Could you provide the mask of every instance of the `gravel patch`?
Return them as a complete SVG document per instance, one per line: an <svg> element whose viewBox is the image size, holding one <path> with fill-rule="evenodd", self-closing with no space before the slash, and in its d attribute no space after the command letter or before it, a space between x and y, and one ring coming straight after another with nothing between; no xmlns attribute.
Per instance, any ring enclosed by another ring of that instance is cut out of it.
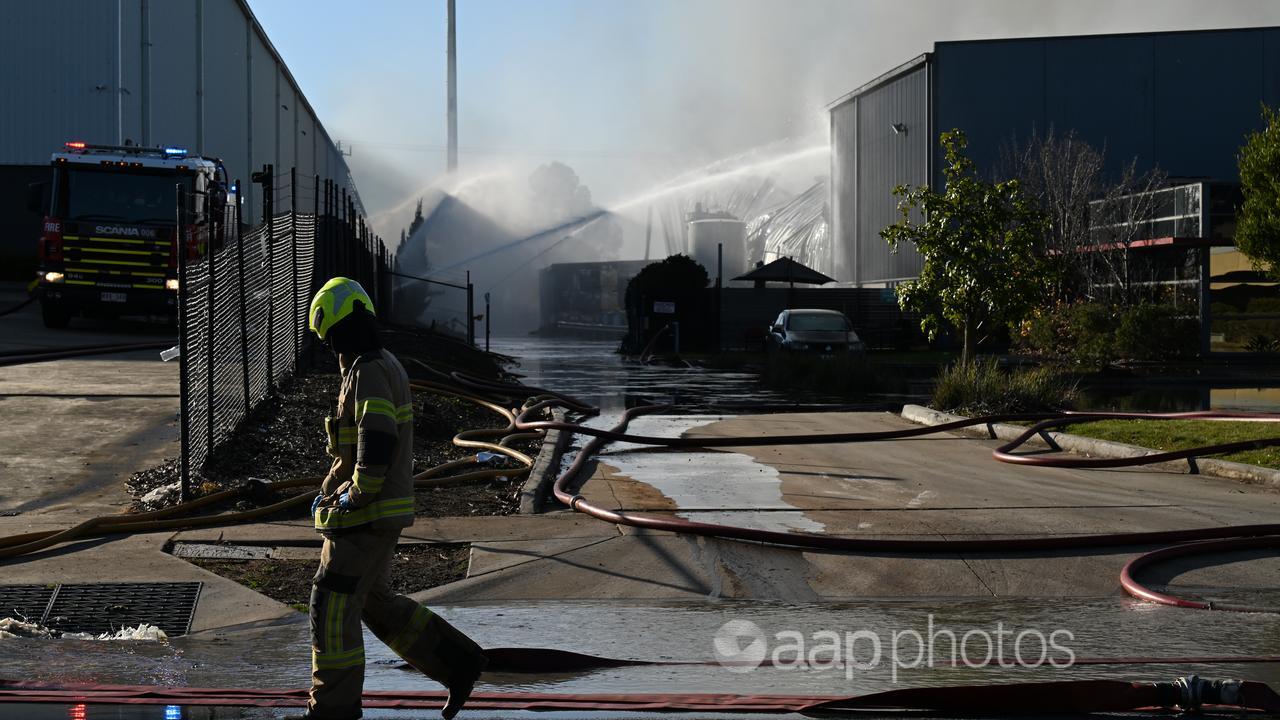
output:
<svg viewBox="0 0 1280 720"><path fill-rule="evenodd" d="M270 482L303 478L322 480L331 463L325 451L323 418L334 410L340 381L335 359L328 352L316 351L315 364L279 386L274 399L260 403L230 437L213 452L204 467L192 473L193 495L197 497L242 485L252 477ZM505 427L506 421L489 410L461 399L421 392L416 394L414 438L415 472L476 454L472 451L454 446L451 439L462 430ZM519 509L520 478L499 478L489 482L418 491L415 498L415 513L425 517L514 514ZM492 356L430 334L397 329L385 333L388 349L399 356L412 376L418 374L410 356L437 364L467 367L468 373L505 380L502 356ZM180 462L173 457L159 465L133 474L125 483L134 500L131 510L137 512L175 505ZM269 494L224 504L219 510L248 510L283 498ZM512 446L531 455L537 452L538 442L518 442ZM306 517L305 506L286 515L290 517Z"/></svg>
<svg viewBox="0 0 1280 720"><path fill-rule="evenodd" d="M307 612L312 583L317 567L316 561L267 559L261 560L221 560L187 559L192 563L303 612ZM390 583L394 592L407 594L439 586L465 578L469 561L469 544L405 544L397 548L391 567Z"/></svg>

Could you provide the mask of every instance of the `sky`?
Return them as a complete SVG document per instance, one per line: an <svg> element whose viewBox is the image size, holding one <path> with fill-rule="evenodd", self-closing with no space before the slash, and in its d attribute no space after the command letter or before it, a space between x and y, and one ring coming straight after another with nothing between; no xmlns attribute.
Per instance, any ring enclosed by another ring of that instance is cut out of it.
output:
<svg viewBox="0 0 1280 720"><path fill-rule="evenodd" d="M802 148L827 142L826 106L842 94L946 40L1280 25L1280 0L743 0L457 0L460 171L466 173L495 167L518 175L555 160L571 166L601 206L622 203L665 179L732 155L754 157L753 148ZM354 150L349 162L369 213L402 227L412 214L412 199L443 174L445 158L445 0L249 0L253 10L332 137ZM809 156L800 173L822 173L824 164Z"/></svg>

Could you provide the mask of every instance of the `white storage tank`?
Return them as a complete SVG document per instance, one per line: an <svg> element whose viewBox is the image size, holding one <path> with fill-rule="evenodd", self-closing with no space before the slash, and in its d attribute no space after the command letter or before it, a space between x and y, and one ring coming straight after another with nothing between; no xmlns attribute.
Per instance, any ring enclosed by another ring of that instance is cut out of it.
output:
<svg viewBox="0 0 1280 720"><path fill-rule="evenodd" d="M694 259L706 269L713 287L716 281L718 248L723 248L722 264L724 277L721 285L728 286L729 280L747 272L746 231L745 223L725 213L703 213L700 208L691 214L688 225L690 251Z"/></svg>

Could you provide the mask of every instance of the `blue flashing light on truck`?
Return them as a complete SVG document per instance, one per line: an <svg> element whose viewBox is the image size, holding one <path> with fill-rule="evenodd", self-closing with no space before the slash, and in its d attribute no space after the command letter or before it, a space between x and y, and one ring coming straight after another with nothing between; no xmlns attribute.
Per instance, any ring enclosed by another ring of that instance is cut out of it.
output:
<svg viewBox="0 0 1280 720"><path fill-rule="evenodd" d="M217 159L188 154L184 148L100 145L68 141L64 151L52 154L53 182L32 185L28 205L45 216L38 246L38 282L43 322L49 328L64 328L74 315L112 316L135 315L174 317L177 310L178 252L185 252L188 263L223 245L236 199L230 189L225 169ZM192 201L183 238L177 237L176 186L183 183Z"/></svg>

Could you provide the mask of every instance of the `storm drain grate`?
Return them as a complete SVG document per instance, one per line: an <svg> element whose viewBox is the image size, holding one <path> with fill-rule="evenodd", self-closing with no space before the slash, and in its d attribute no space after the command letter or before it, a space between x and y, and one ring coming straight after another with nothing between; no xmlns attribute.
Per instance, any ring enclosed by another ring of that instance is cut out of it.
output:
<svg viewBox="0 0 1280 720"><path fill-rule="evenodd" d="M0 616L18 610L29 620L59 631L100 634L146 623L157 626L171 636L184 635L189 632L192 618L202 585L199 581L175 583L121 583L38 585L0 585Z"/></svg>
<svg viewBox="0 0 1280 720"><path fill-rule="evenodd" d="M57 585L0 585L0 618L9 617L30 622L37 622L43 618L55 591Z"/></svg>

